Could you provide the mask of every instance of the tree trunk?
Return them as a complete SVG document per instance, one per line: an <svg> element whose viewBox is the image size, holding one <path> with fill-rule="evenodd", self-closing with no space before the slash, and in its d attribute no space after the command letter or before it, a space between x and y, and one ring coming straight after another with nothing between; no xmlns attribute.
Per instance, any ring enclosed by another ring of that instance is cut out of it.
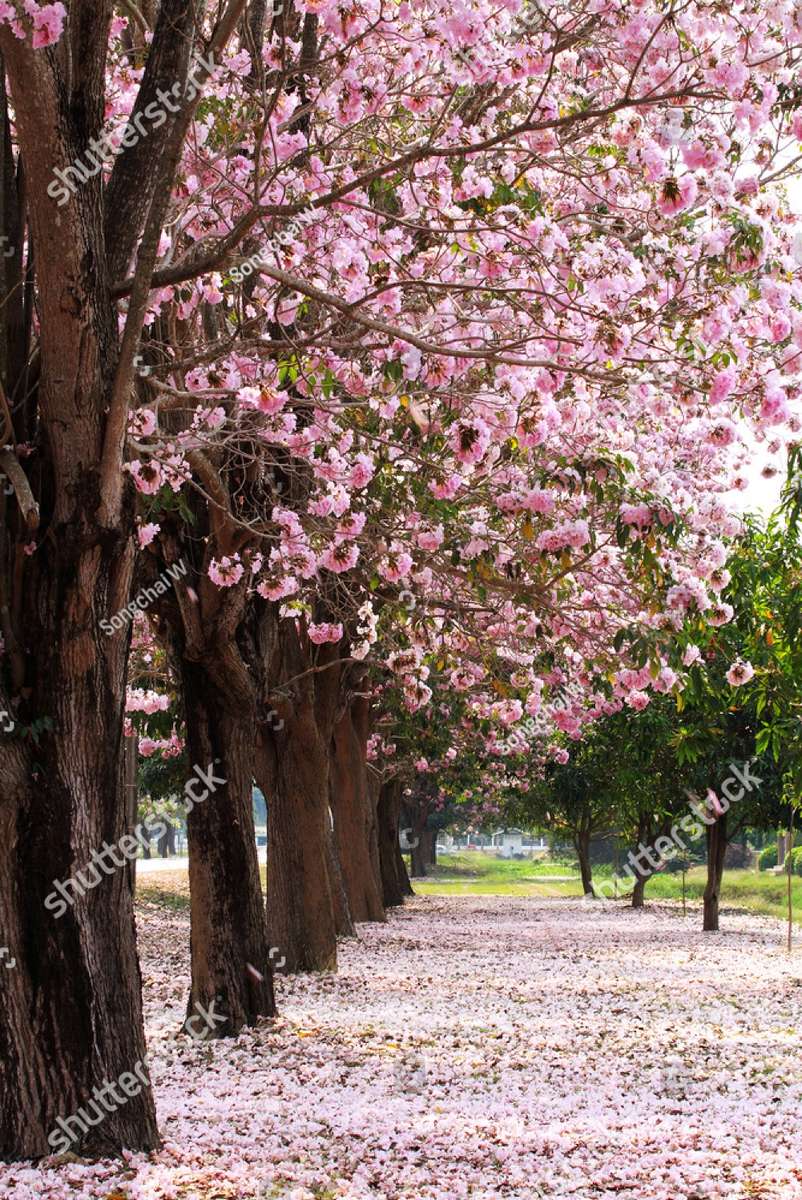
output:
<svg viewBox="0 0 802 1200"><path fill-rule="evenodd" d="M401 804L401 782L395 777L382 782L378 792L377 813L378 845L384 907L394 907L402 905L406 896L414 895L399 844L399 827Z"/></svg>
<svg viewBox="0 0 802 1200"><path fill-rule="evenodd" d="M707 881L703 896L703 931L717 931L719 927L719 903L725 856L727 845L727 816L725 812L714 823L706 827L707 857Z"/></svg>
<svg viewBox="0 0 802 1200"><path fill-rule="evenodd" d="M336 900L336 876L329 860L331 835L329 772L331 745L339 686L338 649L329 645L313 647L298 623L290 618L278 621L278 637L266 669L283 697L281 713L275 712L259 729L256 762L257 782L268 800L268 878L267 917L271 945L287 972L336 970L338 922ZM319 671L311 669L312 656Z"/></svg>
<svg viewBox="0 0 802 1200"><path fill-rule="evenodd" d="M219 671L184 660L181 664L189 759L194 769L187 823L191 909L192 984L187 1011L197 1011L198 1004L208 1007L213 1001L224 1020L208 1036L230 1036L276 1012L252 809L254 725L236 705L236 697L223 694Z"/></svg>
<svg viewBox="0 0 802 1200"><path fill-rule="evenodd" d="M268 821L268 870L267 919L271 945L287 972L336 970L337 960L337 924L329 861L328 764L326 750L319 735L313 708L286 720L282 729L272 733L273 747L262 745L257 754L257 782L267 797Z"/></svg>
<svg viewBox="0 0 802 1200"><path fill-rule="evenodd" d="M631 905L634 908L640 908L644 907L644 895L646 883L651 876L642 876L638 875L635 880L632 894Z"/></svg>
<svg viewBox="0 0 802 1200"><path fill-rule="evenodd" d="M126 809L126 824L128 833L132 833L137 823L138 800L137 789L138 739L134 736L124 738L124 785ZM135 893L136 881L136 857L128 861L127 870L131 892Z"/></svg>
<svg viewBox="0 0 802 1200"><path fill-rule="evenodd" d="M424 828L414 830L413 839L417 844L413 845L411 851L411 865L413 877L424 877L428 875L430 867L434 866L435 860L434 846L436 835L434 831Z"/></svg>
<svg viewBox="0 0 802 1200"><path fill-rule="evenodd" d="M575 837L574 844L578 857L583 895L593 895L592 871L589 852L590 836L587 832L581 831Z"/></svg>
<svg viewBox="0 0 802 1200"><path fill-rule="evenodd" d="M116 241L123 270L138 249L139 276L146 282L158 256L159 214L166 209L179 155L174 123L118 158L112 177L119 177L133 154L146 170L132 172L105 214L103 175L90 176L62 209L52 195L53 171L78 161L105 118L110 4L70 5L71 21L58 47L44 53L0 26L0 45L13 99L15 141L23 164L30 270L35 245L36 350L15 377L8 377L16 352L5 356L4 393L11 397L12 427L3 420L2 445L30 442L31 463L17 469L14 516L0 515L0 624L5 645L0 709L19 699L15 714L26 735L0 739L0 896L4 935L13 943L14 969L0 969L0 1157L37 1157L61 1146L87 1153L153 1149L158 1141L152 1092L148 1083L97 1121L106 1085L144 1067L145 1047L130 875L117 845L127 832L122 753L124 693L130 630L103 628L130 599L135 533L133 489L123 470L125 435L136 348L147 307L148 287L135 288L128 303L125 336L119 339L120 313L111 293L110 243ZM165 4L149 52L155 61L172 49L165 79L185 85L196 12L188 2L178 14ZM5 328L30 329L34 274L27 285L2 299L23 308ZM72 1141L54 1126L82 1108L92 1117ZM13 188L13 157L0 155L4 196ZM157 213L143 238L145 215ZM123 208L141 219L120 219ZM16 230L27 228L22 212Z"/></svg>
<svg viewBox="0 0 802 1200"><path fill-rule="evenodd" d="M175 854L175 828L169 820L165 819L164 822L166 828L164 833L158 841L158 849L159 853L162 858L167 858Z"/></svg>
<svg viewBox="0 0 802 1200"><path fill-rule="evenodd" d="M375 817L368 788L366 756L367 748L367 701L359 697L348 706L335 726L332 744L330 785L336 847L351 916L354 922L382 921L386 920L373 846L375 839Z"/></svg>
<svg viewBox="0 0 802 1200"><path fill-rule="evenodd" d="M330 819L326 826L327 830L326 843L326 858L331 888L336 932L338 937L357 937L357 932L351 914L347 892L336 845L334 828Z"/></svg>
<svg viewBox="0 0 802 1200"><path fill-rule="evenodd" d="M32 648L25 666L31 694L17 716L19 724L47 720L36 742L0 735L0 911L14 969L0 969L0 1157L12 1159L52 1153L48 1138L57 1121L94 1102L92 1092L144 1062L146 1054L141 1011L141 986L129 874L115 845L128 830L123 785L122 736L127 636L105 638L97 632L101 617L129 592L133 543L93 537L80 516L71 524L55 523L29 567L28 643ZM71 1148L87 1153L114 1153L125 1147L149 1149L159 1145L151 1088L145 1086L140 1094L79 1133Z"/></svg>

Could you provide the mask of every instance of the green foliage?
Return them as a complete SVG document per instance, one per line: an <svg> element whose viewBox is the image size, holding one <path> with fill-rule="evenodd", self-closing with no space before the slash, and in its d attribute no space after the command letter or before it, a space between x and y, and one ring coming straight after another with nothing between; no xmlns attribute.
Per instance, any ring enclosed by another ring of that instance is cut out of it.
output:
<svg viewBox="0 0 802 1200"><path fill-rule="evenodd" d="M758 856L758 869L761 871L767 871L777 866L778 858L778 852L776 843L773 845L768 845L761 850Z"/></svg>
<svg viewBox="0 0 802 1200"><path fill-rule="evenodd" d="M790 868L793 875L802 876L802 847L798 847L790 852Z"/></svg>

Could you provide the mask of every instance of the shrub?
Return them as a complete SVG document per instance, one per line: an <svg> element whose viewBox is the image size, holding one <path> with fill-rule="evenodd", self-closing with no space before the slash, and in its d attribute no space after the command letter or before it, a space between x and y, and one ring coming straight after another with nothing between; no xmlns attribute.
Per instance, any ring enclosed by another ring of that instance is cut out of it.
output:
<svg viewBox="0 0 802 1200"><path fill-rule="evenodd" d="M790 856L791 862L791 870L794 875L802 876L802 847L798 847L792 851Z"/></svg>
<svg viewBox="0 0 802 1200"><path fill-rule="evenodd" d="M758 867L760 871L766 871L776 866L778 860L777 845L775 840L774 844L764 847L760 852L758 856Z"/></svg>

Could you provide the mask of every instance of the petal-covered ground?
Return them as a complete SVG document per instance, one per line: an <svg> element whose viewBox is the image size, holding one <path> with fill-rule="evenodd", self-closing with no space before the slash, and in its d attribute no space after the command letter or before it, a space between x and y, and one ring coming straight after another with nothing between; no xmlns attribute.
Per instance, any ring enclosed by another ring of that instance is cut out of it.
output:
<svg viewBox="0 0 802 1200"><path fill-rule="evenodd" d="M701 934L693 917L666 906L639 912L572 901L471 897L417 899L383 926L362 926L360 940L343 943L338 975L279 979L281 1018L230 1042L203 1044L175 1034L174 1014L182 1008L187 981L188 919L147 905L139 912L151 1066L165 1144L161 1153L120 1163L0 1168L0 1197L28 1200L112 1197L116 1200L248 1200L280 1196L297 1200L421 1200L572 1197L582 1200L698 1200L709 1198L802 1199L802 949L789 958L777 922L727 912L721 934Z"/></svg>

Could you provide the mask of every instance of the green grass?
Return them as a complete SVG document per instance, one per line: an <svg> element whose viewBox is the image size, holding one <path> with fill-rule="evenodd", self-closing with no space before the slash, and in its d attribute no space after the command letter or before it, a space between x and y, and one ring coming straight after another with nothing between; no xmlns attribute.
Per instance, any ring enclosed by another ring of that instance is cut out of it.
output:
<svg viewBox="0 0 802 1200"><path fill-rule="evenodd" d="M486 894L557 897L582 895L579 878L570 863L538 860L507 860L498 858L494 855L473 851L445 855L425 880L416 879L412 885L419 894L451 895ZM561 880L553 879L554 876L568 877Z"/></svg>
<svg viewBox="0 0 802 1200"><path fill-rule="evenodd" d="M721 906L741 909L783 919L787 919L787 876L756 873L752 870L730 870L723 875ZM656 876L646 887L646 898L682 899L681 874ZM686 877L686 894L689 899L700 900L705 886L705 869L701 867L689 871ZM795 923L802 924L802 877L792 877L792 901Z"/></svg>
<svg viewBox="0 0 802 1200"><path fill-rule="evenodd" d="M413 884L416 892L423 895L461 895L480 894L552 897L580 897L582 892L578 873L566 862L499 859L489 854L472 851L442 857L437 866L425 880L416 879ZM783 919L787 912L787 877L745 870L725 871L722 888L722 907L736 908ZM680 874L659 874L646 885L646 901L662 899L682 900L682 878ZM705 884L706 873L704 867L696 867L686 874L686 898L692 904L700 903ZM794 877L791 882L796 924L802 924L802 877ZM597 879L609 878L612 873L611 867L595 867L594 874ZM538 880L538 876L572 875L570 881Z"/></svg>
<svg viewBox="0 0 802 1200"><path fill-rule="evenodd" d="M489 854L472 851L442 857L436 868L425 880L415 880L413 887L420 895L499 895L556 898L582 896L580 879L572 864L568 861L504 860ZM787 877L745 870L725 871L722 890L722 906L785 919ZM189 888L186 874L166 872L158 875L140 875L137 887L137 898L141 901L158 904L176 911L189 911ZM665 899L679 901L682 897L682 879L680 874L659 874L646 885L646 901ZM705 884L705 869L697 866L686 874L686 897L691 905L699 904ZM802 876L791 880L796 924L802 925ZM612 876L611 867L596 867L593 873L598 880ZM266 867L261 864L262 884L266 887ZM553 876L570 876L561 880Z"/></svg>

